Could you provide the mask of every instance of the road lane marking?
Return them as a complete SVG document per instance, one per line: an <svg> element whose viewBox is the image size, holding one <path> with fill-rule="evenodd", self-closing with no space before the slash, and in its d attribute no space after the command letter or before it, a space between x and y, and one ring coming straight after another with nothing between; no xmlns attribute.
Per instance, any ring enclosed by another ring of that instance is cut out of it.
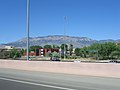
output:
<svg viewBox="0 0 120 90"><path fill-rule="evenodd" d="M36 83L25 81L12 79L4 78L0 78L2 80L10 81L24 84L27 84L39 86L51 88L64 90L78 90L76 89L66 88L62 87L49 85Z"/></svg>

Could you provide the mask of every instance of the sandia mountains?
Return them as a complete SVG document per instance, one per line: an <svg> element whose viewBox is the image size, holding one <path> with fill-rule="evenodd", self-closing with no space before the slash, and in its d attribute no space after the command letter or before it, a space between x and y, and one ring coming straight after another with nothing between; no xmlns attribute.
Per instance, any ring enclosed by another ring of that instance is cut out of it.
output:
<svg viewBox="0 0 120 90"><path fill-rule="evenodd" d="M99 40L101 41L91 39L86 37L78 37L70 36L56 35L52 35L50 36L36 37L30 37L30 46L33 46L38 45L43 46L47 44L54 45L60 45L64 43L69 44L73 44L75 48L76 47L81 47L88 46L94 43L98 43L109 42L120 42L120 38L119 40L114 40L110 39L106 40ZM24 39L21 39L17 41L5 44L8 45L9 45L17 47L21 47L25 48L26 46L27 39L26 38L22 38Z"/></svg>

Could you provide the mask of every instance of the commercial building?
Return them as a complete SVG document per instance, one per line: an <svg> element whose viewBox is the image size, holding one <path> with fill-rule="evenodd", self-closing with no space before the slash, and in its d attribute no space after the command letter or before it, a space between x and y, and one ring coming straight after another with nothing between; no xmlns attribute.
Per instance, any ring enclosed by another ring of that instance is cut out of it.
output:
<svg viewBox="0 0 120 90"><path fill-rule="evenodd" d="M59 49L52 49L54 48L49 49L43 48L39 48L34 51L36 52L32 51L29 53L29 56L45 56L49 53L55 52L59 53ZM24 56L26 56L26 52L25 51Z"/></svg>

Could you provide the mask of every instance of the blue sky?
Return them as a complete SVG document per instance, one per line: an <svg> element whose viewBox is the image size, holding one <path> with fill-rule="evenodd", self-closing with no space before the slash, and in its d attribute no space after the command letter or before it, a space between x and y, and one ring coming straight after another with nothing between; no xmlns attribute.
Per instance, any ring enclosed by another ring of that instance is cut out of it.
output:
<svg viewBox="0 0 120 90"><path fill-rule="evenodd" d="M100 40L105 39L120 39L120 0L29 0L31 1L30 8L30 36L33 37L43 36L52 35L63 35L64 33L64 16L67 16L66 33L66 35L73 36L88 37L92 39ZM26 0L0 0L0 43L6 43L15 41L24 37L26 37Z"/></svg>

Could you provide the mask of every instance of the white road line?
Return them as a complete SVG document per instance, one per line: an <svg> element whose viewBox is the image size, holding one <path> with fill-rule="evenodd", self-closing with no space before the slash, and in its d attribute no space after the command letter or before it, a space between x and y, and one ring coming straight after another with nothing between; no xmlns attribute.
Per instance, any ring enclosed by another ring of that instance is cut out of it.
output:
<svg viewBox="0 0 120 90"><path fill-rule="evenodd" d="M56 86L49 85L43 84L35 83L24 81L12 79L4 78L0 78L2 80L10 81L20 83L33 85L45 87L58 89L65 90L77 90L75 89L67 88Z"/></svg>

